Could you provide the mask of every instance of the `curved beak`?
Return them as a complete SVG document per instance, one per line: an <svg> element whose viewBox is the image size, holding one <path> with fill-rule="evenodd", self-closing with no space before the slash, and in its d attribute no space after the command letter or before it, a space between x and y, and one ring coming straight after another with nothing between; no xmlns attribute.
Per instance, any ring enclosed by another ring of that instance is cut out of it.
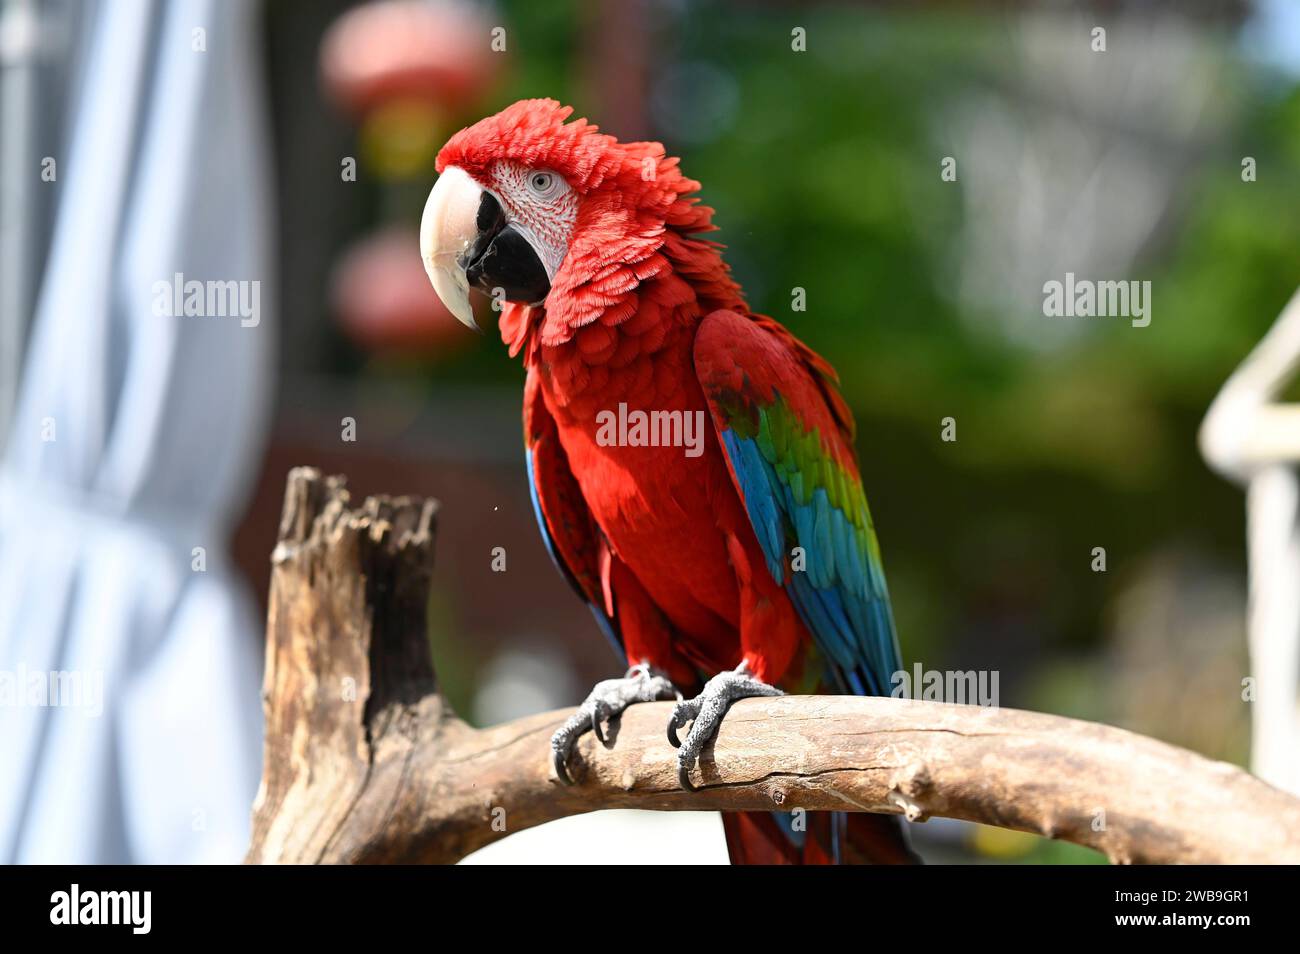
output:
<svg viewBox="0 0 1300 954"><path fill-rule="evenodd" d="M420 229L420 250L425 269L438 296L455 317L470 328L478 330L468 296L471 285L499 299L536 304L545 298L550 286L546 269L530 242L508 222L498 199L460 168L449 165L440 176L426 202Z"/></svg>
<svg viewBox="0 0 1300 954"><path fill-rule="evenodd" d="M478 330L470 303L468 281L460 260L477 238L476 218L483 191L462 169L449 166L438 179L426 202L420 227L420 250L425 269L438 296L455 317L470 328Z"/></svg>

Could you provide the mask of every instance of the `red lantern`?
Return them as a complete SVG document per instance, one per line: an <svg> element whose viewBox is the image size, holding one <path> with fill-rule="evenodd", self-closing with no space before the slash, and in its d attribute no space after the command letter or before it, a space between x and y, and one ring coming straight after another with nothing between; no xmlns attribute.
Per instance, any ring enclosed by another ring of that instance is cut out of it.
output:
<svg viewBox="0 0 1300 954"><path fill-rule="evenodd" d="M499 71L503 54L491 50L493 25L478 7L453 0L385 0L352 9L344 14L326 31L320 54L323 81L331 97L359 116L380 104L398 100L416 100L449 113L464 108L483 93Z"/></svg>
<svg viewBox="0 0 1300 954"><path fill-rule="evenodd" d="M354 243L335 267L332 301L344 333L361 348L372 351L441 356L458 351L477 339L446 310L432 288L420 259L417 233L399 226L379 232Z"/></svg>

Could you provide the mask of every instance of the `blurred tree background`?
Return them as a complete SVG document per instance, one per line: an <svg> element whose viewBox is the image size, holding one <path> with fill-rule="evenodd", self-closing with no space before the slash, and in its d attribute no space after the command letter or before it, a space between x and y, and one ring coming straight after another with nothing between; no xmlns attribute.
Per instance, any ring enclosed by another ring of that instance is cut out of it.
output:
<svg viewBox="0 0 1300 954"><path fill-rule="evenodd" d="M414 230L432 179L432 155L452 131L523 96L554 96L619 137L661 139L701 187L753 309L775 316L836 365L859 423L859 453L885 556L906 661L932 669L997 670L1002 703L1109 722L1243 764L1247 754L1243 497L1209 471L1197 453L1196 429L1216 390L1268 327L1295 288L1300 237L1300 94L1295 73L1256 46L1267 10L1244 3L875 5L688 2L512 2L470 8L483 25L505 27L490 79L424 110L359 120L321 90L313 63L322 34L348 3L273 2L268 9L268 54L276 108L283 224L284 366L280 460L301 452L304 414L322 417L340 393L369 395L387 455L420 462L408 472L422 485L373 488L438 493L452 515L480 506L472 493L497 482L464 532L524 553L536 586L567 600L562 580L545 567L527 511L517 419L522 372L491 331L476 340L426 305L403 337L367 337L337 290L339 266L360 234L380 228ZM616 669L593 625L539 624L538 606L516 592L492 619L474 606L515 585L453 553L454 570L433 604L439 662L462 711L488 722L510 713L502 685L534 707L574 701L588 675ZM1152 320L1044 318L1042 284L1070 271L1080 278L1150 280ZM1005 833L981 832L974 844L987 857L1079 860L1086 853ZM563 645L569 680L533 659L501 668L512 628L532 634L522 646ZM339 156L361 157L356 182L339 181ZM414 244L397 269L423 278ZM513 522L492 524L489 509L507 499ZM1106 52L1091 48L1096 25L1106 28ZM806 53L792 50L793 29L806 30ZM956 181L941 178L943 158L955 158ZM806 290L806 311L792 311L793 289ZM955 419L956 441L941 440L943 419ZM1243 181L1243 158L1255 160L1255 181Z"/></svg>

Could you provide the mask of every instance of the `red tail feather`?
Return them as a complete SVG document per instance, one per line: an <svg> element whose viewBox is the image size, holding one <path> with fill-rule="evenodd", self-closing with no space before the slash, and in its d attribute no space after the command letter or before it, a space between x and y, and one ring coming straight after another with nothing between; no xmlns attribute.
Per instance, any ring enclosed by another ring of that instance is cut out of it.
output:
<svg viewBox="0 0 1300 954"><path fill-rule="evenodd" d="M918 864L922 861L911 849L901 822L896 816L856 813L838 816L829 812L811 812L806 815L806 829L802 845L796 844L770 813L740 812L723 814L723 826L732 863L748 865L781 864L800 865L837 864L836 840L838 836L838 859L840 864Z"/></svg>

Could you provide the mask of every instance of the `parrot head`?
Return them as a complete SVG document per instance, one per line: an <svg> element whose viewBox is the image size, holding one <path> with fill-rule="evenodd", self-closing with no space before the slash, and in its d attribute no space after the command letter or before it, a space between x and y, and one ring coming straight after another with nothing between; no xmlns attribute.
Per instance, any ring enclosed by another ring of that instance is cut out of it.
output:
<svg viewBox="0 0 1300 954"><path fill-rule="evenodd" d="M580 298L572 293L593 282L608 279L622 265L634 269L634 284L660 268L654 261L668 224L685 232L708 231L712 211L688 197L700 184L685 178L659 142L622 143L581 119L567 122L573 110L549 99L523 100L455 134L440 151L435 165L440 175L425 204L420 231L420 252L431 283L446 307L464 324L476 329L469 294L471 287L519 306L536 306L534 313L557 312L557 297L568 303ZM625 289L604 288L605 300Z"/></svg>

